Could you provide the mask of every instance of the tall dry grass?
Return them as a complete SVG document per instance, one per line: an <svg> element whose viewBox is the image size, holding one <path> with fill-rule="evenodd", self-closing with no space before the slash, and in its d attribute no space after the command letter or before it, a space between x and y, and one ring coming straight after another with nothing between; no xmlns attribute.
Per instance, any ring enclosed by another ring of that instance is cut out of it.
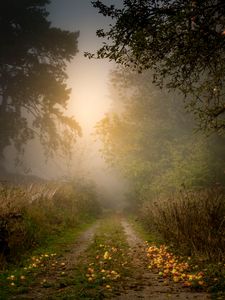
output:
<svg viewBox="0 0 225 300"><path fill-rule="evenodd" d="M86 217L96 217L100 212L100 208L95 194L90 187L80 189L80 187L70 183L48 183L44 184L14 185L5 183L0 185L0 268L9 261L17 261L23 252L41 243L49 236L60 232L65 229L77 226Z"/></svg>
<svg viewBox="0 0 225 300"><path fill-rule="evenodd" d="M167 241L171 242L174 246L182 248L188 255L193 254L203 256L208 259L220 260L225 258L225 191L220 188L214 188L198 192L187 191L183 191L166 199L159 199L156 201L144 204L141 209L141 216L143 221L149 230L154 231L162 236Z"/></svg>

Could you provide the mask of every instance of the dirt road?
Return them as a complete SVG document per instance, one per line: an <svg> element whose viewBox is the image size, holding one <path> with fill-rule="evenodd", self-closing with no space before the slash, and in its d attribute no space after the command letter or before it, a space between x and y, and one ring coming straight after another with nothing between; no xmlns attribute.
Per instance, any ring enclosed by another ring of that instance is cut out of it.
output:
<svg viewBox="0 0 225 300"><path fill-rule="evenodd" d="M74 243L69 245L66 251L63 255L50 258L48 265L40 271L33 275L32 281L27 286L26 290L17 290L9 299L42 299L40 300L71 299L77 300L84 299L114 299L118 300L153 299L166 300L164 299L197 300L210 299L210 295L202 292L198 293L194 292L178 283L168 280L167 283L153 271L148 269L149 259L146 254L146 244L139 236L125 218L118 216L114 216L102 220L83 233Z"/></svg>
<svg viewBox="0 0 225 300"><path fill-rule="evenodd" d="M132 277L127 278L128 284L128 288L119 296L113 298L118 300L135 299L158 299L162 300L167 299L178 299L182 300L189 299L189 300L194 299L201 300L206 299L210 299L209 295L205 293L198 293L192 292L186 288L182 288L181 285L171 282L165 286L162 279L159 278L158 274L155 274L149 270L147 268L148 263L145 250L146 246L144 242L135 232L129 223L123 218L122 223L127 239L128 243L130 247L130 253L135 270Z"/></svg>
<svg viewBox="0 0 225 300"><path fill-rule="evenodd" d="M91 241L92 241L98 225L98 222L90 228L81 234L81 236L67 249L66 254L57 258L57 262L53 262L42 274L38 274L36 278L36 284L33 282L28 290L24 294L16 295L10 299L38 299L42 300L49 299L56 299L60 298L60 294L62 290L70 289L73 284L74 273L80 256L88 247Z"/></svg>

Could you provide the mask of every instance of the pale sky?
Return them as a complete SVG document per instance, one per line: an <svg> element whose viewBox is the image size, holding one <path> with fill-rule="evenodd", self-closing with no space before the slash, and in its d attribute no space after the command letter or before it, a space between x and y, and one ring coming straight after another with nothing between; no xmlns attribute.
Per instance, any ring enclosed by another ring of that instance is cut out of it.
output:
<svg viewBox="0 0 225 300"><path fill-rule="evenodd" d="M106 60L90 60L84 57L83 52L88 51L93 52L100 47L101 43L100 39L96 37L96 30L100 28L106 27L110 19L104 17L98 13L97 9L93 8L90 0L52 0L52 2L48 9L50 13L49 18L54 26L73 31L80 31L80 35L78 43L79 52L68 67L68 73L69 77L68 84L72 89L69 113L74 115L82 127L85 135L91 132L95 123L101 119L108 110L110 106L110 101L108 96L107 85L109 71L114 65ZM109 0L104 3L119 5L120 0L112 1Z"/></svg>
<svg viewBox="0 0 225 300"><path fill-rule="evenodd" d="M52 0L49 10L50 14L49 18L54 26L73 31L80 31L80 35L78 43L79 52L68 67L68 71L69 79L68 83L72 90L69 113L73 114L82 127L84 137L82 141L84 153L80 156L84 164L84 168L94 180L101 191L111 199L113 190L113 199L117 193L117 198L112 201L120 202L123 197L124 185L125 184L122 178L112 170L108 170L98 151L98 145L94 143L94 139L91 134L93 132L95 124L99 121L110 108L110 104L109 93L107 89L109 72L115 65L106 60L90 60L84 57L83 53L87 51L93 52L101 46L101 40L96 37L96 30L100 28L106 28L111 20L99 14L97 10L91 5L91 1L87 0ZM116 0L112 1L106 0L105 4L115 4L117 7L123 0Z"/></svg>
<svg viewBox="0 0 225 300"><path fill-rule="evenodd" d="M90 60L83 55L85 51L93 52L101 46L101 41L96 36L96 30L100 28L105 28L110 20L99 14L96 9L92 7L90 0L52 0L50 6L47 8L50 13L49 18L53 26L72 31L80 31L80 36L78 42L79 52L68 66L68 87L72 89L71 98L69 104L68 114L73 115L80 124L83 131L83 138L79 140L75 148L73 163L71 165L71 172L67 171L65 163L57 160L46 163L41 151L38 141L32 142L27 146L25 158L25 167L32 170L31 174L46 178L59 178L64 174L83 174L83 176L92 178L103 193L119 203L123 196L124 182L122 178L114 171L108 169L100 155L98 149L98 145L94 141L93 133L95 124L99 121L110 108L110 101L107 88L108 84L108 76L109 72L115 65L105 60ZM13 149L8 149L7 153L8 158L7 165L8 168L15 171L15 166L12 158L14 154ZM106 4L119 4L122 0L109 1L105 0ZM117 198L115 195L117 189Z"/></svg>

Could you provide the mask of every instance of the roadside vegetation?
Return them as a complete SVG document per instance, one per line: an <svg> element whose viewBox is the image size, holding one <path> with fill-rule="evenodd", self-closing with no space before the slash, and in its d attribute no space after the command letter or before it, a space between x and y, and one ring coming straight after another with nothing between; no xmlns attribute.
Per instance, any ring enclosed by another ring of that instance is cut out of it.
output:
<svg viewBox="0 0 225 300"><path fill-rule="evenodd" d="M213 299L224 299L225 293L225 264L224 257L219 259L218 260L218 254L222 253L219 249L208 247L211 251L212 256L200 251L193 251L195 248L191 242L191 239L183 241L179 239L171 238L170 233L166 233L166 224L161 224L161 230L156 227L160 225L155 223L170 215L171 211L166 211L168 207L161 205L162 214L160 218L155 216L158 205L157 208L152 207L151 215L148 210L144 211L137 216L137 214L128 216L132 225L142 238L146 240L147 245L146 254L149 260L148 269L157 274L159 278L163 279L164 285L169 285L171 281L180 284L184 287L188 287L194 291L206 291L210 293ZM202 231L195 231L196 235L201 235ZM207 228L206 232L210 233L210 228ZM152 220L149 218L150 214L153 218ZM201 240L197 243L201 245ZM217 240L216 235L213 239ZM175 235L178 231L172 233ZM202 221L200 219L199 222L196 226ZM205 244L202 240L202 244L205 245Z"/></svg>
<svg viewBox="0 0 225 300"><path fill-rule="evenodd" d="M16 264L12 264L0 272L0 293L1 299L9 299L25 295L31 291L34 287L43 290L53 287L52 278L55 282L54 288L65 287L65 282L64 277L69 275L66 269L65 255L74 247L74 244L82 232L92 225L94 220L93 219L88 222L80 224L73 228L62 231L59 235L50 236L46 237L45 242L34 249L29 251L23 256L23 260Z"/></svg>
<svg viewBox="0 0 225 300"><path fill-rule="evenodd" d="M142 207L140 211L141 218L145 225L148 231L152 231L160 235L163 239L172 243L175 245L188 255L195 255L209 260L218 261L225 260L224 252L225 246L224 226L225 206L225 194L223 189L218 188L208 190L204 190L200 192L186 191L182 191L170 198L158 199L158 201L147 202Z"/></svg>
<svg viewBox="0 0 225 300"><path fill-rule="evenodd" d="M178 94L174 92L169 94L164 89L160 89L151 84L152 72L146 71L139 75L125 68L118 68L112 73L111 81L112 98L113 102L112 109L96 126L96 133L103 143L101 152L107 163L118 170L128 181L127 201L128 205L126 209L135 214L145 226L145 230L155 236L165 244L172 247L175 254L184 255L191 258L199 267L199 273L206 269L208 273L207 285L211 290L224 291L225 242L224 237L225 222L224 161L224 151L225 141L224 136L216 133L209 136L200 131L195 131L195 118L187 114Z"/></svg>
<svg viewBox="0 0 225 300"><path fill-rule="evenodd" d="M225 6L222 0L216 1L157 1L123 0L123 9L103 4L101 0L91 2L101 15L115 19L109 31L97 30L97 36L106 40L96 54L84 53L88 57L107 58L116 62L118 66L111 74L110 90L112 101L111 110L96 124L96 135L102 144L101 153L106 162L127 180L127 210L133 213L143 227L146 235L150 235L142 253L145 258L149 272L155 272L166 281L181 284L185 287L211 292L219 299L224 299L225 289L225 113L224 97L225 85L224 48L225 28L224 24ZM102 299L120 294L120 286L126 286L126 278L135 267L127 256L128 247L122 226L114 216L102 221L93 242L82 257L75 271L66 276L65 262L60 259L61 254L86 225L101 214L101 209L94 186L83 180L65 183L52 182L23 185L0 184L0 299L6 299L27 291L34 285L59 290L59 298ZM68 168L75 150L74 145L83 132L73 116L69 117L66 110L71 90L67 86L67 66L77 53L78 32L71 32L52 27L48 19L47 0L37 0L33 3L3 0L1 19L4 46L0 54L1 65L0 70L0 170L6 162L4 155L8 147L15 147L18 164L22 159L29 141L39 141L46 159L59 156L67 161ZM57 275L57 284L51 283L44 277L49 270ZM12 50L17 48L17 56Z"/></svg>
<svg viewBox="0 0 225 300"><path fill-rule="evenodd" d="M0 227L0 266L1 270L5 269L11 264L18 264L27 253L38 247L45 245L50 238L62 235L67 231L79 227L82 223L86 223L95 218L100 214L101 210L94 187L91 184L78 182L64 183L52 183L43 184L17 185L3 184L0 188L1 197Z"/></svg>
<svg viewBox="0 0 225 300"><path fill-rule="evenodd" d="M40 293L43 297L48 294L49 299L104 299L121 293L121 286L126 286L126 279L131 273L132 269L131 258L129 255L129 249L123 229L119 217L114 215L107 215L99 221L95 234L88 242L88 247L80 256L75 259L75 264L71 263L74 253L76 253L78 245L73 244L80 233L92 223L89 223L67 231L65 234L51 239L44 247L40 247L34 251L23 263L19 268L12 267L0 274L0 291L1 299L11 299L14 297L35 297L36 293ZM66 257L68 252L71 252L71 259Z"/></svg>

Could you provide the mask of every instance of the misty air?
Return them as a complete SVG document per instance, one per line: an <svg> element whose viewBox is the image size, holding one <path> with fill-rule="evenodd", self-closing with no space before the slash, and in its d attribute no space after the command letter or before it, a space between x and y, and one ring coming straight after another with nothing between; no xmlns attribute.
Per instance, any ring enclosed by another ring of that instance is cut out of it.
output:
<svg viewBox="0 0 225 300"><path fill-rule="evenodd" d="M0 4L0 31L1 35L0 58L0 299L77 299L154 299L225 299L225 88L225 4L223 0L169 0L64 0L2 0Z"/></svg>

